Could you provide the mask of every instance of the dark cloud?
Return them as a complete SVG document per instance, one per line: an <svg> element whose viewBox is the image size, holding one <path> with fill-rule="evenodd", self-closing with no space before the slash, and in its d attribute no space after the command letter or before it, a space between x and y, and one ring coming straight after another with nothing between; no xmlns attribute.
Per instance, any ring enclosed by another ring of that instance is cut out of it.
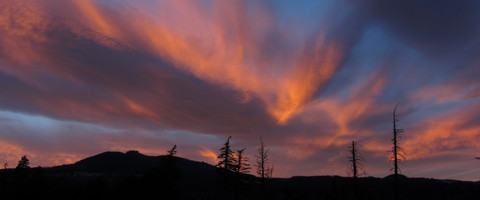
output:
<svg viewBox="0 0 480 200"><path fill-rule="evenodd" d="M480 29L480 16L478 12L479 2L475 1L437 1L433 0L419 1L412 0L400 1L392 1L373 0L359 3L360 9L365 9L362 13L372 18L371 19L373 23L379 23L386 27L392 35L397 35L411 45L419 48L433 54L442 55L454 54L466 47L474 41L477 43Z"/></svg>

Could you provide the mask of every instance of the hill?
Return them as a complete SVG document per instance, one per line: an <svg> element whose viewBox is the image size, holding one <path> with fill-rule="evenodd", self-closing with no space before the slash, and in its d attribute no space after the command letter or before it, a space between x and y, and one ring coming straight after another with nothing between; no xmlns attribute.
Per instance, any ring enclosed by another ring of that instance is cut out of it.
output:
<svg viewBox="0 0 480 200"><path fill-rule="evenodd" d="M52 173L75 173L94 174L107 176L110 175L142 175L153 169L166 165L167 161L167 156L150 156L144 155L134 150L125 153L119 152L105 152L79 161L73 164L53 167L46 170ZM198 162L178 157L174 157L173 166L180 169L185 173L192 174L198 173L202 175L211 175L215 172L217 168L204 162Z"/></svg>

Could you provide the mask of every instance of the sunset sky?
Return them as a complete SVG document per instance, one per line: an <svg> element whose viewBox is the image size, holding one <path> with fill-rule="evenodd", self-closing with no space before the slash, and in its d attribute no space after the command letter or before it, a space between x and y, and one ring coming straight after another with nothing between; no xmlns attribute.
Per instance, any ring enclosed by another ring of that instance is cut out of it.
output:
<svg viewBox="0 0 480 200"><path fill-rule="evenodd" d="M32 166L51 166L70 163L106 151L126 151L135 149L146 155L161 155L174 145L178 146L178 156L215 164L219 149L230 135L233 149L245 148L252 165L261 136L269 149L275 177L322 175L347 175L348 145L353 139L360 144L368 176L385 177L393 166L389 161L392 133L392 112L398 102L398 126L405 130L399 144L406 149L406 161L401 166L402 174L411 177L430 177L442 179L480 180L480 152L480 1L426 1L342 0L306 1L272 0L261 1L213 0L186 1L180 0L140 1L126 0L73 0L65 1L43 0L0 0L0 162L14 168L22 155L27 155Z"/></svg>

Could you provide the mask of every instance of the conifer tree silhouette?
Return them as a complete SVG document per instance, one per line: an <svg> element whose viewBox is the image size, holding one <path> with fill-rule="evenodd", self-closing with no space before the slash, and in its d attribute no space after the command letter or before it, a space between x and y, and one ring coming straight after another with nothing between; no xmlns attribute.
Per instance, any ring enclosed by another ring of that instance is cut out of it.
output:
<svg viewBox="0 0 480 200"><path fill-rule="evenodd" d="M362 174L366 174L365 169L363 163L366 160L362 157L364 156L359 152L358 148L359 148L357 143L354 141L353 140L350 146L349 144L349 150L350 156L346 158L350 159L349 160L349 163L350 169L349 169L353 176L353 178L358 178L358 176Z"/></svg>
<svg viewBox="0 0 480 200"><path fill-rule="evenodd" d="M248 157L243 154L246 148L244 148L240 150L237 150L236 161L236 172L238 173L242 173L246 174L249 173L250 168L250 164L247 162L249 161Z"/></svg>
<svg viewBox="0 0 480 200"><path fill-rule="evenodd" d="M29 163L29 159L25 156L23 156L19 161L17 166L16 169L26 169L30 168Z"/></svg>
<svg viewBox="0 0 480 200"><path fill-rule="evenodd" d="M22 156L18 163L17 167L15 169L14 174L16 181L18 181L20 183L24 183L25 180L28 176L30 168L28 159L26 156Z"/></svg>
<svg viewBox="0 0 480 200"><path fill-rule="evenodd" d="M224 144L220 149L220 154L218 157L219 161L217 165L216 166L220 168L223 168L224 178L223 182L224 198L227 199L229 198L229 186L230 182L229 177L229 172L235 172L237 164L236 164L233 151L231 150L230 143L231 136L229 136L227 140Z"/></svg>
<svg viewBox="0 0 480 200"><path fill-rule="evenodd" d="M219 161L217 165L216 166L224 169L224 172L227 173L230 171L234 172L236 167L236 163L234 157L233 151L231 150L230 143L231 136L229 136L229 137L220 150L220 154L218 157Z"/></svg>

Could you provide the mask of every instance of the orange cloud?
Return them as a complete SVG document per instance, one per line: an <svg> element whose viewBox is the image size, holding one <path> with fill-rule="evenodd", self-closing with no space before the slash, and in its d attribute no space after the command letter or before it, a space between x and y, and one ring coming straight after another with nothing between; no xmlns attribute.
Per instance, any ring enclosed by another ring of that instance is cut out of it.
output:
<svg viewBox="0 0 480 200"><path fill-rule="evenodd" d="M17 164L21 157L25 155L30 161L30 166L33 167L40 166L45 167L61 165L66 164L71 164L80 160L86 156L82 154L76 154L59 152L55 152L35 153L30 150L28 150L23 147L5 142L0 141L0 158L1 166L2 168L4 163L8 163L8 168L15 168Z"/></svg>
<svg viewBox="0 0 480 200"><path fill-rule="evenodd" d="M9 167L15 167L17 163L15 162L18 161L21 157L22 156L27 155L27 157L37 156L35 155L37 154L33 154L30 152L25 151L24 149L16 145L11 144L1 141L0 142L0 155L2 159L1 160L2 167L5 162L8 162Z"/></svg>
<svg viewBox="0 0 480 200"><path fill-rule="evenodd" d="M309 112L323 113L327 114L330 118L336 124L338 128L335 132L335 137L354 135L358 137L361 135L373 134L365 130L356 129L351 127L351 123L355 122L363 117L386 111L390 107L376 104L375 100L381 93L386 84L386 78L382 76L382 74L377 72L371 75L368 80L353 89L352 94L347 98L342 99L334 96L329 98L316 100L309 105L308 109L313 110ZM308 122L315 119L309 119L313 116L307 114L302 116L303 120Z"/></svg>
<svg viewBox="0 0 480 200"><path fill-rule="evenodd" d="M423 120L414 126L408 134L411 137L405 138L403 144L404 148L408 150L408 158L413 159L418 159L437 156L449 152L454 151L459 148L480 148L480 145L477 141L480 134L480 125L476 124L467 124L475 119L476 114L473 110L478 110L478 105L474 104L452 113L447 113Z"/></svg>
<svg viewBox="0 0 480 200"><path fill-rule="evenodd" d="M266 110L281 124L285 124L294 113L300 112L304 105L311 100L314 93L334 74L341 56L340 48L333 42L328 43L323 40L323 36L318 36L316 44L311 47L305 44L290 52L285 52L285 56L281 55L269 57L262 50L266 44L262 42L267 36L268 32L260 30L273 29L279 29L270 19L270 14L264 9L255 9L248 17L246 11L218 1L216 15L222 15L216 20L203 12L191 2L169 2L171 9L181 11L175 14L175 24L165 19L163 12L156 21L150 17L126 10L121 14L113 12L104 8L98 3L91 1L75 1L81 16L80 23L104 36L92 35L81 31L77 33L93 39L109 47L116 47L120 45L147 52L173 62L177 68L186 71L203 80L211 83L218 84L249 94L262 100L266 105ZM280 29L277 34L287 43L295 39L290 37L287 30ZM201 28L198 24L206 25L212 29ZM194 29L196 37L188 33Z"/></svg>
<svg viewBox="0 0 480 200"><path fill-rule="evenodd" d="M124 101L125 101L127 106L133 113L141 115L145 115L145 116L153 118L157 118L159 116L151 111L127 98L125 98Z"/></svg>
<svg viewBox="0 0 480 200"><path fill-rule="evenodd" d="M110 23L108 19L107 20L107 16L102 13L100 8L95 5L93 1L87 0L74 0L73 2L83 15L81 16L83 17L82 21L87 23L89 27L93 30L97 31L102 34L108 37L112 37L116 36L117 38L120 33L120 32L116 27L114 24Z"/></svg>
<svg viewBox="0 0 480 200"><path fill-rule="evenodd" d="M37 42L45 41L46 37L44 35L49 23L45 19L46 17L42 10L25 2L2 1L0 4L0 9L2 14L0 16L0 29L4 34L8 34L10 36L22 37L23 39L30 40Z"/></svg>
<svg viewBox="0 0 480 200"><path fill-rule="evenodd" d="M458 83L452 82L444 84L430 87L425 87L418 90L411 96L412 100L417 102L420 101L434 101L439 104L444 103L456 102L461 101L466 99L475 98L480 96L474 92L478 92L478 84L474 83L467 84L463 83Z"/></svg>
<svg viewBox="0 0 480 200"><path fill-rule="evenodd" d="M6 73L15 75L24 81L32 83L33 81L24 75L23 72L35 73L37 70L33 65L32 58L39 58L38 54L33 50L35 46L46 41L47 39L46 35L49 25L46 15L40 8L26 2L12 1L2 1L0 4L0 43L2 44L0 47L0 51L2 55L0 59L8 58L13 61L6 63L6 66L2 66L1 70L5 71ZM12 64L15 62L15 66L9 67L8 64Z"/></svg>
<svg viewBox="0 0 480 200"><path fill-rule="evenodd" d="M218 158L216 154L211 150L204 146L202 146L202 149L198 151L199 154L204 157L210 159L213 163L214 164L218 163Z"/></svg>
<svg viewBox="0 0 480 200"><path fill-rule="evenodd" d="M369 153L371 153L376 154L374 155L378 157L383 156L388 156L388 151L391 150L391 146L388 140L381 142L378 140L374 140L370 141L367 141L364 145L363 143L362 147L365 151L369 151Z"/></svg>
<svg viewBox="0 0 480 200"><path fill-rule="evenodd" d="M298 114L303 122L308 124L317 122L321 120L328 124L328 127L319 127L318 134L302 136L297 133L298 136L288 136L289 147L287 153L290 157L301 160L308 158L324 149L331 147L336 148L346 148L349 143L353 140L358 140L363 137L372 135L374 132L371 128L359 127L354 124L356 121L374 114L385 112L387 107L375 103L375 99L380 95L386 84L386 79L382 73L378 72L371 75L366 81L352 89L351 95L347 98L341 99L335 96L322 99L317 99L305 107L305 111ZM372 150L370 144L367 144L367 150ZM329 117L317 118L322 115Z"/></svg>

